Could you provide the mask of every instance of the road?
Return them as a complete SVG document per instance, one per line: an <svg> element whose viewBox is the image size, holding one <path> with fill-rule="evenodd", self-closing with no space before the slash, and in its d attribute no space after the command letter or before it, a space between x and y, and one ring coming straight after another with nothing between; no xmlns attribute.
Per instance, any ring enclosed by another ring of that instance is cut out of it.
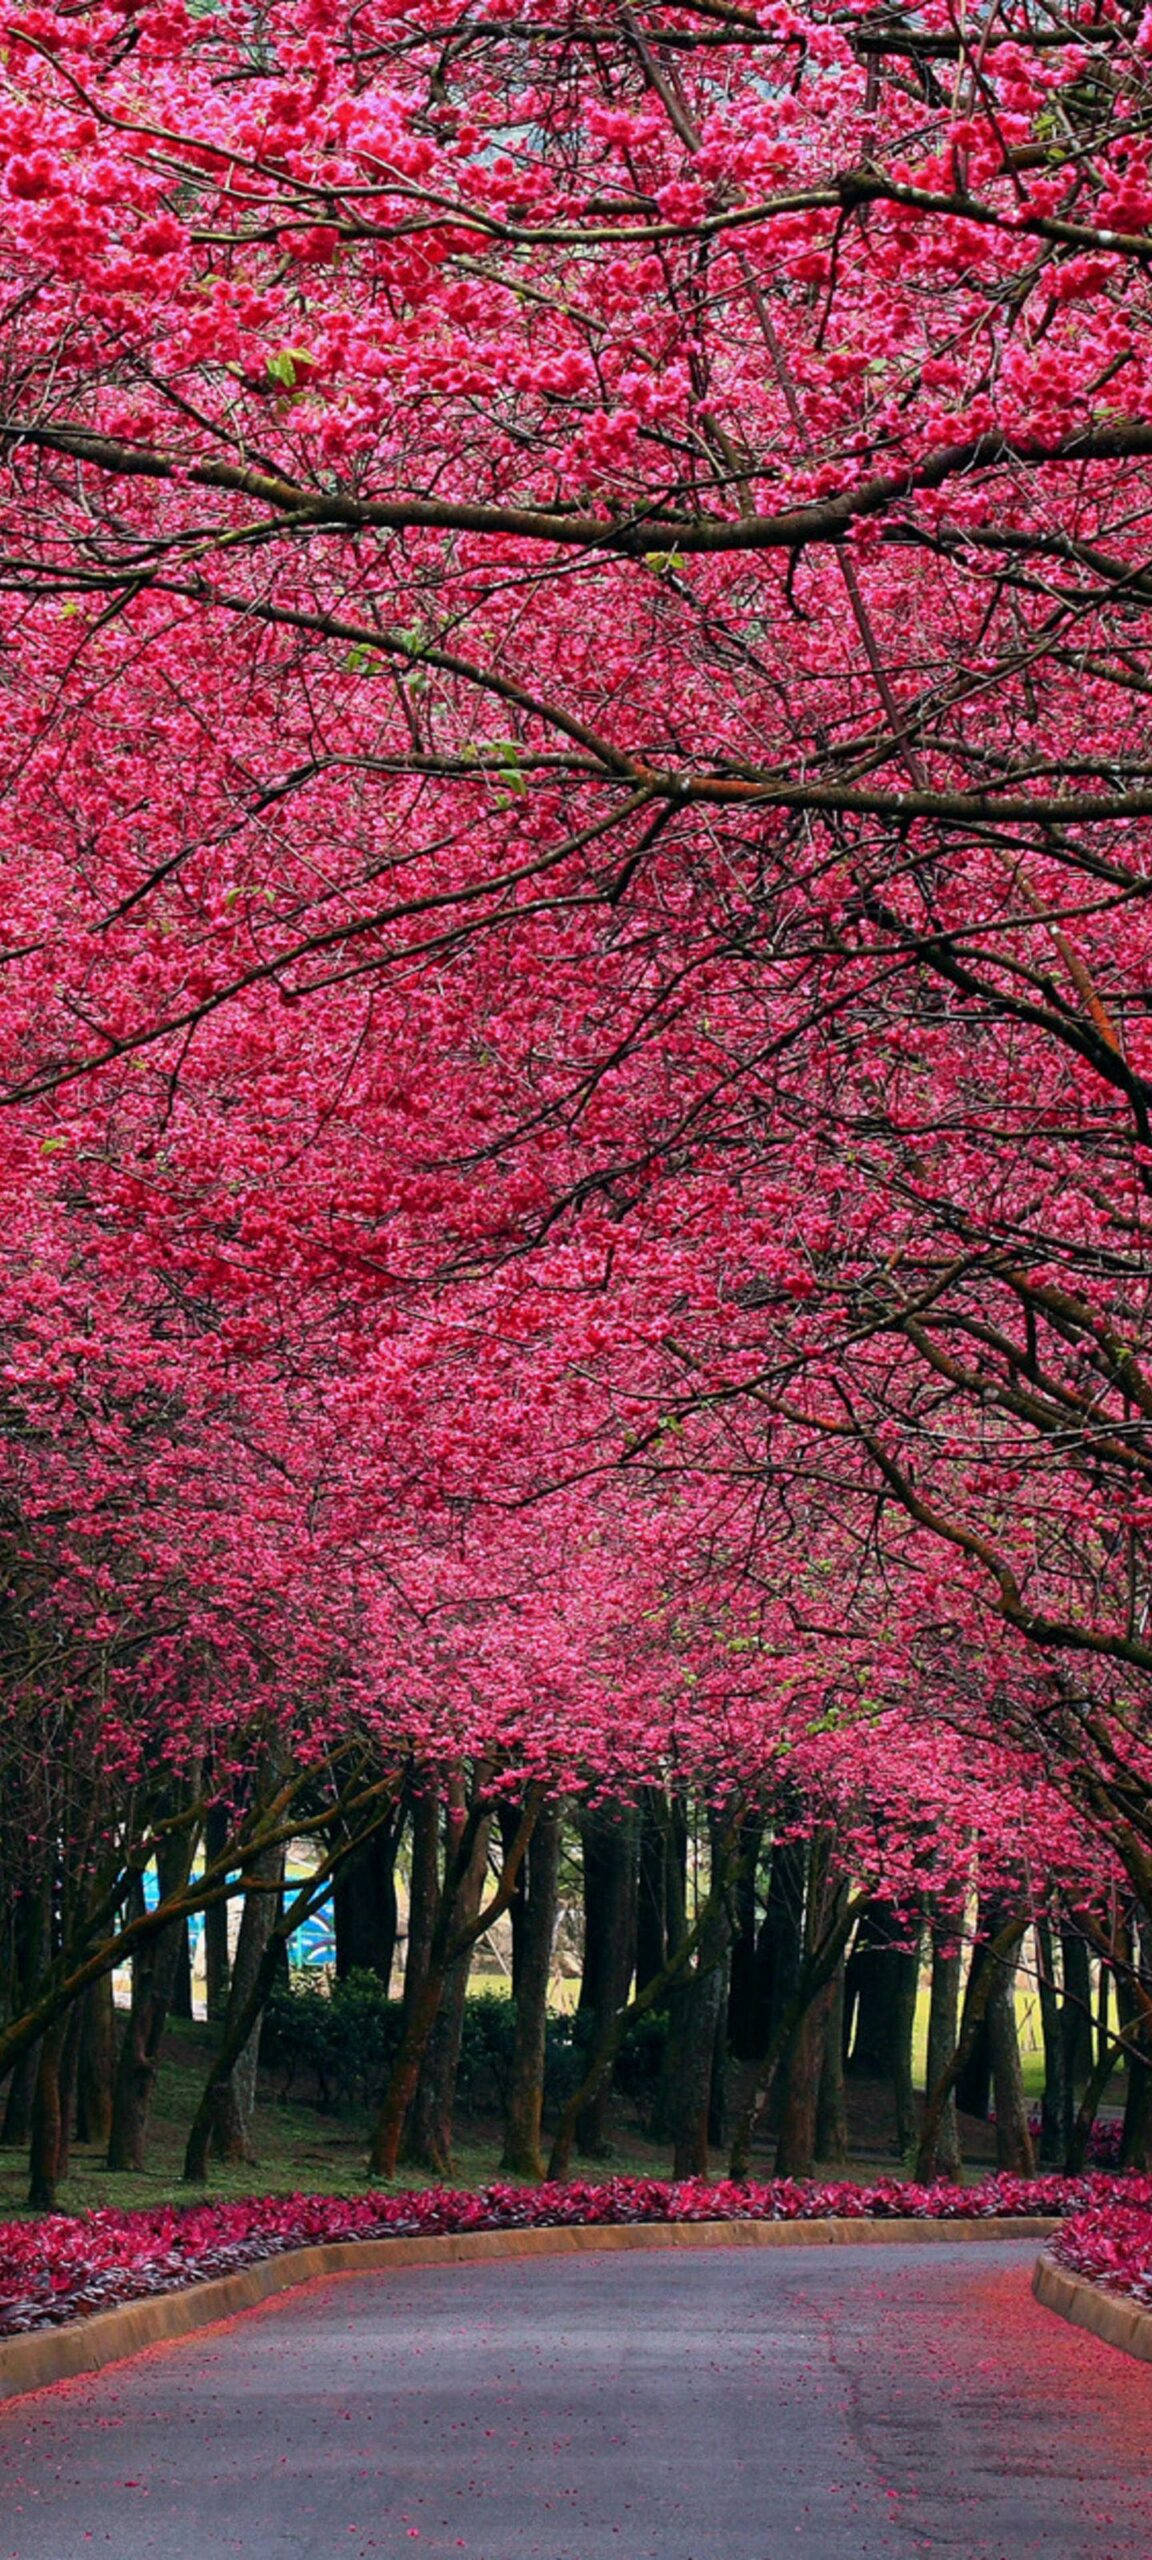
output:
<svg viewBox="0 0 1152 2560"><path fill-rule="evenodd" d="M1032 2245L985 2243L609 2256L331 2279L89 2379L0 2408L0 2560L226 2560L661 2560L1152 2560L1152 2372L1055 2320L1028 2293Z"/></svg>

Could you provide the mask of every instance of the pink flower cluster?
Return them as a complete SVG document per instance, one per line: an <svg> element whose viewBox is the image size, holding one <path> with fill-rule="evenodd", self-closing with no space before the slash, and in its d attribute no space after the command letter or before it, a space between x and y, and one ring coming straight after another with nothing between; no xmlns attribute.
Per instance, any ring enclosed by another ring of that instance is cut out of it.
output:
<svg viewBox="0 0 1152 2560"><path fill-rule="evenodd" d="M1086 2213L1070 2221L1052 2242L1051 2254L1071 2273L1084 2277L1111 2292L1125 2295L1152 2311L1152 2196L1145 2192L1137 2199ZM1144 2179L1138 2183L1146 2191L1151 2183Z"/></svg>
<svg viewBox="0 0 1152 2560"><path fill-rule="evenodd" d="M344 2197L295 2195L126 2212L107 2211L0 2226L0 2337L80 2318L129 2300L176 2290L311 2243L524 2228L752 2220L1003 2218L1007 2216L1088 2215L1074 2230L1127 2223L1144 2230L1144 2266L1152 2269L1152 2178L1074 2177L992 2178L968 2189L943 2182L921 2187L886 2178L868 2187L844 2182L682 2183L630 2178L529 2187L498 2185L476 2192L443 2190Z"/></svg>

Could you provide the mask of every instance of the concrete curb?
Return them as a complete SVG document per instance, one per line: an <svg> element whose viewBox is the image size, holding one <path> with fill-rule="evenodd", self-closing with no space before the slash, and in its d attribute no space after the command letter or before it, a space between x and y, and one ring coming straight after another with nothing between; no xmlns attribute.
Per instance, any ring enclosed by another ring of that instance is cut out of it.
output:
<svg viewBox="0 0 1152 2560"><path fill-rule="evenodd" d="M1032 2288L1034 2295L1046 2307L1074 2325L1086 2329L1106 2343L1135 2358L1152 2363L1152 2312L1133 2302L1063 2268L1046 2255L1037 2259Z"/></svg>
<svg viewBox="0 0 1152 2560"><path fill-rule="evenodd" d="M730 2222L571 2226L317 2244L283 2252L224 2277L128 2304L58 2327L0 2341L0 2402L103 2367L246 2310L275 2295L324 2276L630 2250L931 2242L1047 2237L1060 2227L1058 2217L1004 2217L929 2221L903 2218L872 2222L830 2218L805 2222Z"/></svg>

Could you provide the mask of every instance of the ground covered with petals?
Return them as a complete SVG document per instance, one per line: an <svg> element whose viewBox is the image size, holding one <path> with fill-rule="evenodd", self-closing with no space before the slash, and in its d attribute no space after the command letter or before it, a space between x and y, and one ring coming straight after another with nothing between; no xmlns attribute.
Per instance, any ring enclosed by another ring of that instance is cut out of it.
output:
<svg viewBox="0 0 1152 2560"><path fill-rule="evenodd" d="M298 2195L122 2213L110 2210L0 2226L0 2337L60 2324L127 2302L219 2277L276 2254L313 2243L524 2228L717 2221L916 2218L949 2220L1075 2214L1071 2235L1113 2234L1114 2260L1100 2254L1092 2267L1068 2254L1068 2234L1057 2245L1063 2262L1085 2273L1128 2265L1152 2298L1152 2178L1087 2176L995 2177L967 2189L943 2181L924 2187L885 2179L867 2187L846 2182L677 2183L635 2178L523 2188L498 2184L477 2192L441 2190L339 2197Z"/></svg>

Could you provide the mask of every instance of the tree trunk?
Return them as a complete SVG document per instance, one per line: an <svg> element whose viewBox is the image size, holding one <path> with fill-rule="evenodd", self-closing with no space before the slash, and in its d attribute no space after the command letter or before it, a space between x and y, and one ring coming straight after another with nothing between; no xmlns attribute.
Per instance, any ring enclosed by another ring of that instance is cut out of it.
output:
<svg viewBox="0 0 1152 2560"><path fill-rule="evenodd" d="M652 1978L643 1990L605 2022L597 2038L585 2077L565 2106L554 2133L547 2174L551 2181L568 2178L577 2121L594 2096L598 2082L608 2076L626 2030L639 2017L650 2012L670 1989L689 1960L710 1915L710 1896L697 1913L693 1926L668 1959L662 1974Z"/></svg>
<svg viewBox="0 0 1152 2560"><path fill-rule="evenodd" d="M962 1952L951 1931L939 1928L933 1931L932 1962L925 2079L925 2100L948 2070L955 2054L958 2040ZM917 2177L927 2182L938 2176L959 2181L962 2170L955 2088L948 2088L928 2154L922 2149L917 2162Z"/></svg>
<svg viewBox="0 0 1152 2560"><path fill-rule="evenodd" d="M670 1828L668 1806L662 1790L653 1787L642 1790L639 1814L639 1837L635 1980L640 1991L664 1968L668 1949L667 1927L669 1891Z"/></svg>
<svg viewBox="0 0 1152 2560"><path fill-rule="evenodd" d="M106 2150L111 2131L116 2060L116 2017L111 1973L105 1973L81 1995L82 2017L79 2044L77 2086L77 2140Z"/></svg>
<svg viewBox="0 0 1152 2560"><path fill-rule="evenodd" d="M51 1891L46 1882L33 1891L27 1890L17 1895L12 1922L12 1967L14 2007L26 2008L48 1965L51 1952ZM9 2078L0 2137L0 2145L22 2147L30 2139L39 2062L39 2047L35 2044L19 2057Z"/></svg>
<svg viewBox="0 0 1152 2560"><path fill-rule="evenodd" d="M798 2025L783 2065L778 2136L774 2164L776 2176L803 2179L814 2174L818 2100L831 1988L829 1984L811 2001Z"/></svg>
<svg viewBox="0 0 1152 2560"><path fill-rule="evenodd" d="M1109 2054L1115 2060L1114 2043L1110 2023L1111 2000L1110 1991L1112 1977L1110 1965L1101 1958L1098 1967L1095 2036L1095 2061L1098 2067Z"/></svg>
<svg viewBox="0 0 1152 2560"><path fill-rule="evenodd" d="M729 2133L729 2052L727 2030L727 2010L730 1985L730 1950L725 1959L723 1997L717 2013L714 2033L707 2122L707 2140L710 2148L721 2148L727 2145Z"/></svg>
<svg viewBox="0 0 1152 2560"><path fill-rule="evenodd" d="M1079 2100L1091 2076L1093 2060L1091 1972L1089 1950L1083 1935L1071 1926L1061 1931L1063 1982L1062 2026L1064 2042L1064 2092L1065 2114L1063 2141L1065 2155L1071 2143L1073 2126Z"/></svg>
<svg viewBox="0 0 1152 2560"><path fill-rule="evenodd" d="M175 1981L181 1946L182 1923L173 1921L154 1933L133 1955L131 1964L132 1994L116 2072L107 2159L108 2169L140 2173L144 2166L148 2117L158 2066L161 2039ZM190 1871L195 1843L190 1829L163 1840L158 1851L157 1866L161 1900L182 1888Z"/></svg>
<svg viewBox="0 0 1152 2560"><path fill-rule="evenodd" d="M955 2088L958 2094L964 2067L978 2039L986 2030L986 2015L1000 1971L1007 1962L1014 1970L1020 1943L1029 1919L1026 1911L1014 1913L990 1939L975 1948L965 1992L959 2039L945 2071L928 2087L916 2166L917 2179L927 2182L933 2175L939 2134L950 2091Z"/></svg>
<svg viewBox="0 0 1152 2560"><path fill-rule="evenodd" d="M439 1853L441 1807L435 1795L427 1792L417 1795L413 1801L408 1929L405 1956L402 2015L405 2026L418 2011L427 1979L440 1896Z"/></svg>
<svg viewBox="0 0 1152 2560"><path fill-rule="evenodd" d="M30 2138L34 2096L39 2065L39 2044L27 2048L18 2058L8 2079L3 2118L0 2128L0 2147L22 2148Z"/></svg>
<svg viewBox="0 0 1152 2560"><path fill-rule="evenodd" d="M743 2076L729 2162L729 2176L736 2181L747 2177L754 2143L772 2108L778 2082L787 2064L792 2043L810 2006L833 1980L861 1913L862 1899L842 1888L823 1912L818 1931L808 1922L799 1974L789 2002L777 2020L769 2046L757 2065Z"/></svg>
<svg viewBox="0 0 1152 2560"><path fill-rule="evenodd" d="M887 1903L873 1904L847 1969L847 2002L855 2004L849 2072L854 2076L887 2081L892 2093L894 2116L894 2149L903 2158L915 2142L915 2115L912 2070L912 2041L919 1968L919 1929L914 1946L908 1947L909 1923Z"/></svg>
<svg viewBox="0 0 1152 2560"><path fill-rule="evenodd" d="M171 2003L171 2014L180 2019L191 2020L193 2013L191 1945L189 1923L186 1917L179 1924L179 1943Z"/></svg>
<svg viewBox="0 0 1152 2560"><path fill-rule="evenodd" d="M847 1970L846 1994L851 2040L847 2066L850 2076L892 2081L896 2032L895 2013L899 2006L901 1987L901 1920L889 1904L876 1901L865 1915Z"/></svg>
<svg viewBox="0 0 1152 2560"><path fill-rule="evenodd" d="M373 1972L387 1993L390 1984L398 1930L395 1866L400 1833L394 1825L383 1826L337 1870L332 1895L335 1944L335 1973L340 1981L356 1970Z"/></svg>
<svg viewBox="0 0 1152 2560"><path fill-rule="evenodd" d="M977 2025L956 2083L956 2103L960 2112L984 2123L988 2120L992 2106L992 2066L990 2032L987 2017L982 2015Z"/></svg>
<svg viewBox="0 0 1152 2560"><path fill-rule="evenodd" d="M185 2183L204 2184L208 2174L208 2154L220 2108L227 2100L218 2101L218 2092L227 2092L235 2063L258 2024L274 1983L281 1939L276 1935L265 1946L246 1998L232 2002L222 2031L221 2046L189 2131L182 2173Z"/></svg>
<svg viewBox="0 0 1152 2560"><path fill-rule="evenodd" d="M515 2028L512 2061L506 2101L502 2173L535 2180L544 2176L541 2137L547 2021L547 2003L556 1919L563 1824L560 1810L547 1809L539 1817L525 1862L519 1958L515 1996Z"/></svg>
<svg viewBox="0 0 1152 2560"><path fill-rule="evenodd" d="M1059 1991L1056 1980L1054 1935L1049 1920L1041 1918L1034 1927L1044 2058L1044 2069L1039 2146L1040 2165L1057 2168L1065 2157L1067 2147L1068 2107L1065 2081L1066 2057Z"/></svg>
<svg viewBox="0 0 1152 2560"><path fill-rule="evenodd" d="M1064 2165L1067 2173L1078 2174L1085 2168L1090 2138L1104 2091L1115 2067L1119 2053L1119 2043L1113 2039L1103 2050L1097 2052L1089 2079L1079 2104Z"/></svg>
<svg viewBox="0 0 1152 2560"><path fill-rule="evenodd" d="M915 2150L917 2128L913 2070L913 2042L923 1934L917 1927L913 1944L898 1951L892 2019L892 2052L891 2069L896 2131L895 2136L896 2149L902 2159L909 2159Z"/></svg>
<svg viewBox="0 0 1152 2560"><path fill-rule="evenodd" d="M795 1991L802 1965L807 1857L806 1843L787 1839L772 1846L766 1902L756 1950L758 1978L756 2012L763 2038L756 2060L766 2050Z"/></svg>
<svg viewBox="0 0 1152 2560"><path fill-rule="evenodd" d="M1006 1957L993 1958L995 1973L986 2011L996 2116L996 2168L1028 2177L1034 2174L1035 2162L1023 2083L1015 2006L1015 1990L1019 1948Z"/></svg>
<svg viewBox="0 0 1152 2560"><path fill-rule="evenodd" d="M727 1992L727 1955L731 1926L725 1891L719 1889L709 1894L709 1905L699 1935L695 1963L673 1984L669 2001L669 2030L665 2069L665 2116L673 2146L673 2176L678 2179L707 2176L709 2124L718 2019L723 2015ZM716 1880L721 1887L725 1851L720 1827L713 1821L710 1847Z"/></svg>
<svg viewBox="0 0 1152 2560"><path fill-rule="evenodd" d="M68 2175L73 2134L76 2125L78 2081L81 2043L83 2028L83 1994L67 2012L59 2075L59 2127L57 2147L57 2183L62 2183Z"/></svg>
<svg viewBox="0 0 1152 2560"><path fill-rule="evenodd" d="M775 2163L776 2175L803 2178L811 2176L815 2165L818 2105L828 2023L835 1999L837 1978L845 1969L838 1954L821 1980L814 1982L812 1991L781 2059L779 2127ZM810 1968L847 1904L847 1888L832 1886L830 1867L830 1844L826 1836L818 1835L808 1844L803 1943L804 1967Z"/></svg>
<svg viewBox="0 0 1152 2560"><path fill-rule="evenodd" d="M55 2210L63 2144L63 2116L61 2082L61 2060L72 2012L65 2012L54 2021L41 2040L31 2116L28 2206L48 2212Z"/></svg>
<svg viewBox="0 0 1152 2560"><path fill-rule="evenodd" d="M1129 2034L1128 2079L1121 2148L1121 2166L1147 2173L1152 2169L1152 2022L1139 2004L1133 1987L1125 1993L1122 1981L1118 1984ZM1142 1915L1136 1915L1133 1934L1133 1963L1139 1985L1152 1995L1152 1928Z"/></svg>
<svg viewBox="0 0 1152 2560"><path fill-rule="evenodd" d="M593 2047L599 2041L607 2023L626 2005L634 1967L637 1882L637 1825L631 1807L586 1814L580 1822L584 1874L585 1956L578 2012L590 2027ZM605 2073L577 2123L577 2148L585 2157L602 2158L608 2150L607 2125L612 2076Z"/></svg>
<svg viewBox="0 0 1152 2560"><path fill-rule="evenodd" d="M815 2129L815 2158L831 2165L842 2165L849 2157L849 2136L844 2065L844 2016L846 1963L841 1959L829 1988L824 2018Z"/></svg>
<svg viewBox="0 0 1152 2560"><path fill-rule="evenodd" d="M449 2177L453 2174L452 2143L454 2109L468 1982L475 1944L472 1939L447 1965L440 2001L423 2053L402 2155L406 2164L435 2176ZM454 1924L457 1929L471 1930L481 1912L491 1824L487 1818L476 1829L471 1858L458 1890ZM452 1844L450 1816L445 1870L451 1872Z"/></svg>
<svg viewBox="0 0 1152 2560"><path fill-rule="evenodd" d="M228 1900L224 1898L207 1906L203 1915L206 2013L209 2023L222 2023L227 2011L230 1979ZM230 1834L229 1816L226 1807L214 1804L207 1813L205 1827L205 1860L210 1867L225 1854Z"/></svg>
<svg viewBox="0 0 1152 2560"><path fill-rule="evenodd" d="M498 1892L465 1930L459 1918L461 1890L473 1857L478 1830L487 1832L491 1817L484 1800L484 1778L477 1774L473 1801L459 1831L439 1898L423 1977L414 1975L411 2002L406 2001L400 2044L373 2130L368 2164L373 2173L390 2179L394 2174L404 2129L420 2077L422 2061L451 1966L509 1904L522 1858L527 1852L539 1811L538 1790L530 1788L511 1854L505 1859Z"/></svg>
<svg viewBox="0 0 1152 2560"><path fill-rule="evenodd" d="M747 2049L737 2053L735 2112L738 2127L761 2121L757 2093L765 2058L778 2043L780 2023L793 2001L802 1966L808 1845L800 1840L778 1840L772 1843L764 1912L755 1943L754 1963L742 2005L741 2041ZM745 2137L739 2130L734 2138L733 2157L741 2156Z"/></svg>
<svg viewBox="0 0 1152 2560"><path fill-rule="evenodd" d="M734 1919L728 2009L728 2039L733 2056L739 2062L755 2061L767 2042L767 2018L762 2014L761 1977L757 1956L757 1875L764 1825L756 1816L741 1827L738 1869L733 1892Z"/></svg>
<svg viewBox="0 0 1152 2560"><path fill-rule="evenodd" d="M270 1949L268 1988L271 1992L280 1940L273 1944L273 1934L278 1925L285 1852L282 1844L262 1854L251 1866L233 1961L224 2035L251 1996ZM252 2128L264 2001L226 2077L214 2069L210 2078L211 2098L210 2154L221 2161L237 2164L253 2162Z"/></svg>

